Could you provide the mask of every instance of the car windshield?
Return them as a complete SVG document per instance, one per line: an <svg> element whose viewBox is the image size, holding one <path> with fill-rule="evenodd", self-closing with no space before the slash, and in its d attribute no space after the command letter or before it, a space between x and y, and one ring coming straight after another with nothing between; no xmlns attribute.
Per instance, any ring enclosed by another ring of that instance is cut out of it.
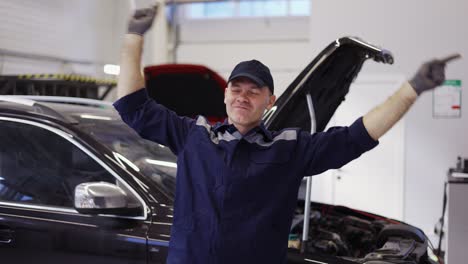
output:
<svg viewBox="0 0 468 264"><path fill-rule="evenodd" d="M101 143L113 151L116 159L120 161L125 165L129 165L162 188L170 197L174 197L175 191L176 164L177 158L168 147L143 139L134 131L119 119L106 120L106 118L100 118L84 118L80 119L80 129L97 139Z"/></svg>

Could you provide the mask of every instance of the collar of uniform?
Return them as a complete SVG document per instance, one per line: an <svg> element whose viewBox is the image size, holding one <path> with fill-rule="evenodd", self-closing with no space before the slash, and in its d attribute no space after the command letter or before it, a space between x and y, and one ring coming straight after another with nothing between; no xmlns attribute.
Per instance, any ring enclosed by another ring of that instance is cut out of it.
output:
<svg viewBox="0 0 468 264"><path fill-rule="evenodd" d="M267 129L262 121L259 126L258 126L254 128L245 134L244 139L250 142L250 143L255 142L258 138L259 134L260 135L266 138L268 142L273 140L271 132Z"/></svg>
<svg viewBox="0 0 468 264"><path fill-rule="evenodd" d="M226 132L230 134L235 138L239 140L243 137L242 136L238 131L237 128L233 125L228 123L228 119L226 118L223 123L217 123L212 127L212 131L216 134L221 133L226 133Z"/></svg>
<svg viewBox="0 0 468 264"><path fill-rule="evenodd" d="M226 118L222 123L220 122L216 123L212 128L213 132L217 133L220 132L224 132L229 129L228 128L232 127L236 128L234 126L228 123L228 119ZM232 130L232 128L231 129L228 130Z"/></svg>
<svg viewBox="0 0 468 264"><path fill-rule="evenodd" d="M262 121L259 126L256 127L250 130L246 135L242 137L235 126L231 124L228 123L228 119L226 118L223 123L218 123L213 126L213 131L216 133L220 132L223 133L227 131L238 139L243 138L250 142L252 140L257 137L255 136L260 133L270 141L273 139L272 136L271 132L267 129ZM240 137L236 136L239 135Z"/></svg>

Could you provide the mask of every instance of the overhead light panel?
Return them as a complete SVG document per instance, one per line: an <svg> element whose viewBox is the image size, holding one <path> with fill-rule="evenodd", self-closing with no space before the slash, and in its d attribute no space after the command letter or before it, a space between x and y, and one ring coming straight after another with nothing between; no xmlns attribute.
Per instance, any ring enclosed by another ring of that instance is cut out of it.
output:
<svg viewBox="0 0 468 264"><path fill-rule="evenodd" d="M119 65L107 64L105 65L104 66L104 73L112 75L119 75L120 71L120 67Z"/></svg>

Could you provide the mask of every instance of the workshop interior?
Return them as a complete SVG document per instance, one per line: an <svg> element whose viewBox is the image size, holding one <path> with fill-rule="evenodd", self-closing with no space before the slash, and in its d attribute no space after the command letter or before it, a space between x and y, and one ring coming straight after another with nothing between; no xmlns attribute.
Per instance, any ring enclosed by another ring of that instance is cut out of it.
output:
<svg viewBox="0 0 468 264"><path fill-rule="evenodd" d="M244 209L242 203L253 203L250 197L261 197L262 202L282 204L276 188L290 188L295 200L294 210L284 210L288 234L283 236L279 226L285 226L283 219L271 219L257 230L272 229L268 236L260 237L246 229L235 233L247 240L230 248L231 259L207 259L205 263L230 263L245 251L259 257L270 240L279 239L284 247L284 259L265 258L264 263L465 264L468 244L468 67L467 2L452 0L377 1L368 0L69 0L0 0L0 263L200 263L188 260L176 262L177 246L187 244L186 252L196 256L189 236L203 230L209 209L202 208L190 215L182 215L177 207L182 199L195 208L199 198L176 191L185 183L199 191L206 182L180 183L190 161L178 159L182 151L142 136L143 132L129 126L124 114L144 106L117 106L129 68L123 59L131 55L125 45L129 34L141 40L141 58L129 65L140 67L141 87L145 89L145 104L157 103L168 112L207 130L210 135L191 146L199 151L214 142L221 160L231 158L220 150L222 143L236 140L234 131L226 139L219 136L226 124L237 124L227 106L233 83L231 73L238 62L256 59L267 65L273 77L275 101L261 116L261 128L272 132L292 128L315 138L339 127L349 127L362 116L365 127L367 114L378 105L393 99L398 88L424 85L415 78L429 60L437 60L445 74L436 88L412 95L415 101L379 140L376 147L343 166L324 170L315 175L303 175L296 187L274 185L275 177L262 177L263 182L245 177L224 188L223 181L208 191L216 196L226 188L226 194L238 181L247 186L235 200L239 204L232 213L233 225L255 218L262 208ZM281 177L291 177L282 164L292 158L285 147L274 161L266 151L276 142L291 142L290 134L281 134L271 142L262 142L258 147L263 157L250 156L246 159L258 166L269 166L271 174L286 171ZM129 26L143 8L153 8L156 13L147 31L137 35ZM194 244L213 245L212 252L236 240L225 236L220 243L215 235L205 231ZM182 134L187 132L170 123L166 133ZM222 166L212 160L212 169L223 175ZM255 76L245 75L252 83L259 84ZM142 98L142 93L131 98L133 104ZM188 235L182 239L176 226ZM204 159L195 153L193 160Z"/></svg>

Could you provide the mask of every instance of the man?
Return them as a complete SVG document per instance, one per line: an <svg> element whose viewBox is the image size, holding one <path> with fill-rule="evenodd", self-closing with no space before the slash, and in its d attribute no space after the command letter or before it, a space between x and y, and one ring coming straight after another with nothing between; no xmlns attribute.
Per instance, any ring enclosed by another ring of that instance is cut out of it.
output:
<svg viewBox="0 0 468 264"><path fill-rule="evenodd" d="M211 127L203 116L195 120L177 115L149 98L141 72L140 66L144 33L149 29L156 14L156 8L137 10L129 23L128 34L125 35L121 58L121 72L118 83L118 101L114 104L124 121L144 138L166 145L178 156L177 185L168 259L168 263L285 263L289 229L299 186L303 176L317 174L332 168L339 168L377 145L377 140L397 122L414 102L419 94L443 83L445 63L457 57L452 56L444 60L436 60L423 65L412 80L404 83L394 95L348 127L336 127L325 132L312 135L305 131L286 129L278 132L266 130L260 119L265 110L271 108L275 101L273 80L268 68L257 60L241 62L235 67L230 76L224 99L228 116L225 122Z"/></svg>

